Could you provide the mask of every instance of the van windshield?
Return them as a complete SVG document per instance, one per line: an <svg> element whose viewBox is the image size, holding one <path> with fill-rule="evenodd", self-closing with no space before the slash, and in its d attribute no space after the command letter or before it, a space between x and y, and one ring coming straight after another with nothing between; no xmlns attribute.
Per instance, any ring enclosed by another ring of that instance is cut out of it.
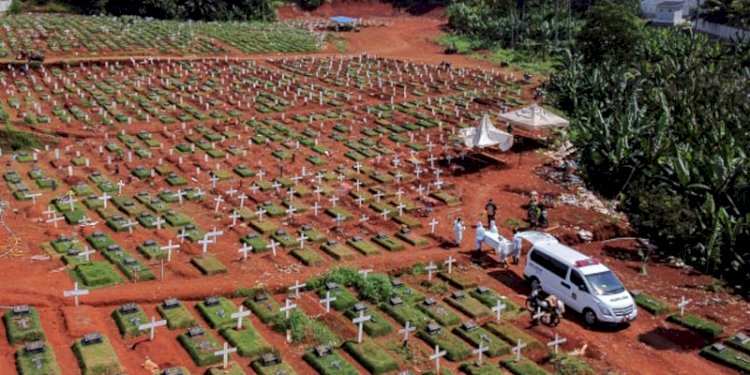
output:
<svg viewBox="0 0 750 375"><path fill-rule="evenodd" d="M596 295L608 295L622 293L625 289L616 276L610 271L600 273L592 274L585 276L592 288L592 293Z"/></svg>

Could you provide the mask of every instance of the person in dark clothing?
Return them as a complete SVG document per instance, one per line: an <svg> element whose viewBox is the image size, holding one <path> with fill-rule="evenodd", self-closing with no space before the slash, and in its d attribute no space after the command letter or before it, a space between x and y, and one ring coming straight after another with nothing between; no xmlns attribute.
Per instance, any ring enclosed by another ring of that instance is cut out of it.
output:
<svg viewBox="0 0 750 375"><path fill-rule="evenodd" d="M494 221L497 209L496 205L494 204L493 199L489 199L488 203L486 204L485 209L487 214L487 218L488 226L491 225L491 222Z"/></svg>

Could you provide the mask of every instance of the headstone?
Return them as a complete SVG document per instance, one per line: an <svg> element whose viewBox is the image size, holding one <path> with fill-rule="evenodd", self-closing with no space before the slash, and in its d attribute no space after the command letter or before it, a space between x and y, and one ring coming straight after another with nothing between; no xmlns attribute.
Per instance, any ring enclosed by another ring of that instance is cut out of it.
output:
<svg viewBox="0 0 750 375"><path fill-rule="evenodd" d="M81 341L82 345L86 346L91 345L98 344L102 342L102 338L100 334L96 332L92 333L89 333L84 335Z"/></svg>

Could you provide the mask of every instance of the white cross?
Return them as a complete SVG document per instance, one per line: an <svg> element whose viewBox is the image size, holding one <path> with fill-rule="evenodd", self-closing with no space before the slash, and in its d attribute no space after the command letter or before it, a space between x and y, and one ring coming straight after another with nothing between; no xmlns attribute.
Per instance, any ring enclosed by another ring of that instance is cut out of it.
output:
<svg viewBox="0 0 750 375"><path fill-rule="evenodd" d="M366 280L369 274L370 273L374 270L371 269L362 269L357 272L360 274L362 274L364 279Z"/></svg>
<svg viewBox="0 0 750 375"><path fill-rule="evenodd" d="M291 310L292 310L298 306L296 304L292 304L289 299L286 299L285 302L285 306L281 307L280 310L280 311L285 313L285 316L288 320Z"/></svg>
<svg viewBox="0 0 750 375"><path fill-rule="evenodd" d="M253 194L257 193L257 191L261 188L258 185L254 184L252 185L251 185L250 189Z"/></svg>
<svg viewBox="0 0 750 375"><path fill-rule="evenodd" d="M424 191L425 191L424 187L420 184L417 189L416 189L420 197L422 196Z"/></svg>
<svg viewBox="0 0 750 375"><path fill-rule="evenodd" d="M287 214L289 218L293 218L294 214L296 213L297 209L296 207L290 205L290 207L286 210L285 211Z"/></svg>
<svg viewBox="0 0 750 375"><path fill-rule="evenodd" d="M164 326L168 325L166 320L162 320L156 321L156 318L152 316L151 322L149 323L143 324L138 326L138 330L140 331L149 330L150 332L150 341L153 341L155 337L155 329L158 327Z"/></svg>
<svg viewBox="0 0 750 375"><path fill-rule="evenodd" d="M133 229L137 223L134 221L130 220L123 224L122 227L124 227L128 229L130 235L131 234L133 233Z"/></svg>
<svg viewBox="0 0 750 375"><path fill-rule="evenodd" d="M167 252L167 262L171 261L171 258L172 250L179 249L181 245L177 244L172 244L172 240L170 238L167 245L160 248L162 250L166 250Z"/></svg>
<svg viewBox="0 0 750 375"><path fill-rule="evenodd" d="M682 296L680 302L679 301L678 306L680 309L680 316L683 316L684 314L685 307L692 302L692 299L690 299L686 300L684 296Z"/></svg>
<svg viewBox="0 0 750 375"><path fill-rule="evenodd" d="M364 315L364 311L360 309L360 315L352 320L353 323L358 325L358 334L357 343L361 343L362 341L363 331L363 327L364 323L371 320L373 316L369 315Z"/></svg>
<svg viewBox="0 0 750 375"><path fill-rule="evenodd" d="M248 256L248 252L252 251L253 248L244 243L243 242L243 246L237 251L243 254L243 260L245 260L246 261Z"/></svg>
<svg viewBox="0 0 750 375"><path fill-rule="evenodd" d="M363 184L360 180L356 180L354 184L356 188L356 191L359 191L360 190L360 186Z"/></svg>
<svg viewBox="0 0 750 375"><path fill-rule="evenodd" d="M404 192L400 187L396 192L395 194L398 198L399 201L401 201L401 197L403 196Z"/></svg>
<svg viewBox="0 0 750 375"><path fill-rule="evenodd" d="M226 195L227 193L230 197L234 197L234 195L239 191L235 190L237 189L231 188L230 189L226 191Z"/></svg>
<svg viewBox="0 0 750 375"><path fill-rule="evenodd" d="M434 162L438 159L432 154L429 155L431 156L427 159L430 163L430 168L434 168Z"/></svg>
<svg viewBox="0 0 750 375"><path fill-rule="evenodd" d="M194 196L195 198L199 198L205 195L205 193L199 188L197 188L195 193Z"/></svg>
<svg viewBox="0 0 750 375"><path fill-rule="evenodd" d="M364 201L364 198L362 196L358 196L356 200L356 203L357 201L359 207L361 207Z"/></svg>
<svg viewBox="0 0 750 375"><path fill-rule="evenodd" d="M267 212L265 209L261 207L258 211L255 212L256 216L260 217L259 218L259 220L261 223L263 219L263 215Z"/></svg>
<svg viewBox="0 0 750 375"><path fill-rule="evenodd" d="M364 223L368 221L369 221L369 217L368 216L363 214L363 216L362 214L359 220L360 223Z"/></svg>
<svg viewBox="0 0 750 375"><path fill-rule="evenodd" d="M56 212L52 206L50 204L48 207L48 210L43 212L43 214L47 215L48 219L51 215L52 217Z"/></svg>
<svg viewBox="0 0 750 375"><path fill-rule="evenodd" d="M436 190L440 190L441 186L443 185L444 181L440 179L437 179L433 184L436 188Z"/></svg>
<svg viewBox="0 0 750 375"><path fill-rule="evenodd" d="M301 232L300 237L297 238L297 242L301 243L300 244L300 249L303 249L304 245L304 242L309 239L303 232L302 234Z"/></svg>
<svg viewBox="0 0 750 375"><path fill-rule="evenodd" d="M274 181L271 186L275 191L279 191L277 190L282 186L278 181Z"/></svg>
<svg viewBox="0 0 750 375"><path fill-rule="evenodd" d="M399 202L399 205L396 207L399 211L399 217L403 216L403 211L406 206L402 203L404 202Z"/></svg>
<svg viewBox="0 0 750 375"><path fill-rule="evenodd" d="M189 236L185 227L183 227L177 237L180 239L180 243L184 243L185 238L189 237Z"/></svg>
<svg viewBox="0 0 750 375"><path fill-rule="evenodd" d="M242 322L244 317L248 317L251 315L251 311L247 310L247 311L244 310L244 306L240 305L238 312L230 314L230 318L233 319L237 319L237 330L241 330L242 328Z"/></svg>
<svg viewBox="0 0 750 375"><path fill-rule="evenodd" d="M374 195L376 198L378 203L379 203L384 194L383 195L382 191L378 190Z"/></svg>
<svg viewBox="0 0 750 375"><path fill-rule="evenodd" d="M215 241L209 238L208 234L205 234L203 238L204 239L199 240L198 243L203 245L202 250L202 256L206 258L208 244L213 244Z"/></svg>
<svg viewBox="0 0 750 375"><path fill-rule="evenodd" d="M430 354L429 360L435 360L436 374L440 374L440 358L446 355L448 353L445 350L441 351L439 345L435 345L435 353L431 355Z"/></svg>
<svg viewBox="0 0 750 375"><path fill-rule="evenodd" d="M340 173L337 177L337 178L339 182L343 182L343 181L345 178L344 174L342 174Z"/></svg>
<svg viewBox="0 0 750 375"><path fill-rule="evenodd" d="M52 218L46 220L47 223L53 222L55 228L57 228L57 222L60 221L65 220L64 216L60 216L58 217L54 211L52 214Z"/></svg>
<svg viewBox="0 0 750 375"><path fill-rule="evenodd" d="M318 214L318 210L322 207L318 204L317 200L313 205L312 207L314 214L314 216L317 216Z"/></svg>
<svg viewBox="0 0 750 375"><path fill-rule="evenodd" d="M333 207L336 207L336 203L339 199L338 196L334 195L328 200L330 201Z"/></svg>
<svg viewBox="0 0 750 375"><path fill-rule="evenodd" d="M290 188L287 192L288 198L290 202L292 201L296 192L293 188Z"/></svg>
<svg viewBox="0 0 750 375"><path fill-rule="evenodd" d="M554 354L557 355L559 349L559 345L565 343L568 339L559 337L558 333L555 333L555 339L547 343L547 347L552 346L554 347Z"/></svg>
<svg viewBox="0 0 750 375"><path fill-rule="evenodd" d="M73 197L68 197L67 200L70 206L70 209L71 211L74 210L74 203L78 200Z"/></svg>
<svg viewBox="0 0 750 375"><path fill-rule="evenodd" d="M241 217L241 215L236 211L238 210L233 210L231 215L230 216L231 220L232 218L232 227L236 225L237 219Z"/></svg>
<svg viewBox="0 0 750 375"><path fill-rule="evenodd" d="M211 185L212 183L212 188L216 188L216 185L219 180L219 179L216 175L212 175L210 179Z"/></svg>
<svg viewBox="0 0 750 375"><path fill-rule="evenodd" d="M323 190L320 186L316 186L315 190L314 188L314 194L315 192L317 196L317 200L321 199L320 198L320 196L323 191Z"/></svg>
<svg viewBox="0 0 750 375"><path fill-rule="evenodd" d="M118 188L118 195L121 195L122 193L122 189L125 185L125 183L121 180L119 180L117 184Z"/></svg>
<svg viewBox="0 0 750 375"><path fill-rule="evenodd" d="M266 248L271 248L273 256L276 256L276 246L280 244L276 242L272 239L269 244L268 244Z"/></svg>
<svg viewBox="0 0 750 375"><path fill-rule="evenodd" d="M27 193L23 196L28 199L28 198L32 199L32 204L35 204L36 202L36 198L42 195L41 193Z"/></svg>
<svg viewBox="0 0 750 375"><path fill-rule="evenodd" d="M287 289L294 292L294 298L298 299L300 298L299 291L301 289L305 287L306 285L305 283L301 283L301 284L296 280L295 279L295 284Z"/></svg>
<svg viewBox="0 0 750 375"><path fill-rule="evenodd" d="M76 306L80 305L79 304L79 296L88 295L90 290L86 289L79 289L78 286L78 282L74 282L74 289L69 291L64 291L63 295L65 296L63 297L74 297L75 305Z"/></svg>
<svg viewBox="0 0 750 375"><path fill-rule="evenodd" d="M161 230L162 228L162 224L165 224L165 220L160 217L157 217L153 222L153 223L157 228L157 229Z"/></svg>
<svg viewBox="0 0 750 375"><path fill-rule="evenodd" d="M386 209L384 209L380 214L383 218L383 220L388 220L388 217L390 213L390 210Z"/></svg>
<svg viewBox="0 0 750 375"><path fill-rule="evenodd" d="M215 351L214 354L216 356L222 356L223 358L223 369L226 369L228 366L228 362L229 354L237 352L237 348L230 348L228 343L224 342L223 346L223 350Z"/></svg>
<svg viewBox="0 0 750 375"><path fill-rule="evenodd" d="M215 203L216 201L215 209L215 213L218 213L221 203L225 200L220 196L216 196L214 199Z"/></svg>
<svg viewBox="0 0 750 375"><path fill-rule="evenodd" d="M326 291L326 298L320 300L321 305L322 304L325 304L325 309L326 313L329 313L330 311L330 303L336 301L336 297L331 297L330 295L330 291Z"/></svg>
<svg viewBox="0 0 750 375"><path fill-rule="evenodd" d="M405 345L408 340L410 332L412 332L416 330L416 328L411 326L410 325L410 321L407 321L404 328L400 329L398 333L403 333L404 337L402 338Z"/></svg>
<svg viewBox="0 0 750 375"><path fill-rule="evenodd" d="M258 178L259 176L260 181L263 181L263 178L265 175L266 174L264 170L260 170L257 174Z"/></svg>
<svg viewBox="0 0 750 375"><path fill-rule="evenodd" d="M502 311L506 309L508 307L499 300L497 300L495 306L490 310L496 314L496 321L499 321L501 317Z"/></svg>
<svg viewBox="0 0 750 375"><path fill-rule="evenodd" d="M516 362L520 361L522 349L527 346L527 344L522 342L519 338L517 341L517 345L512 348L512 351L515 355L515 360Z"/></svg>
<svg viewBox="0 0 750 375"><path fill-rule="evenodd" d="M434 236L436 227L438 225L438 221L434 218L433 217L429 223L429 224L431 228L431 234L433 234Z"/></svg>
<svg viewBox="0 0 750 375"><path fill-rule="evenodd" d="M344 217L339 213L337 213L336 217L334 219L335 223L336 221L336 226L339 227L344 220Z"/></svg>
<svg viewBox="0 0 750 375"><path fill-rule="evenodd" d="M484 345L483 341L480 341L479 346L478 348L473 351L473 355L474 354L478 355L477 365L480 366L483 364L483 353L488 351L489 349L488 347L484 346Z"/></svg>
<svg viewBox="0 0 750 375"><path fill-rule="evenodd" d="M244 203L247 198L247 196L243 193L241 193L238 197L240 201L240 208L242 208L244 207Z"/></svg>
<svg viewBox="0 0 750 375"><path fill-rule="evenodd" d="M434 270L437 270L437 266L431 261L429 265L424 268L424 269L428 271L428 281L430 281L432 277L432 274Z"/></svg>
<svg viewBox="0 0 750 375"><path fill-rule="evenodd" d="M209 231L206 235L215 239L215 238L224 234L223 231L217 231L215 226L212 231Z"/></svg>
<svg viewBox="0 0 750 375"><path fill-rule="evenodd" d="M302 178L301 176L297 175L294 176L290 179L293 180L295 185L297 185L299 180L303 179Z"/></svg>
<svg viewBox="0 0 750 375"><path fill-rule="evenodd" d="M449 275L452 271L452 266L456 261L452 256L451 254L445 262L443 263L448 265L448 273Z"/></svg>
<svg viewBox="0 0 750 375"><path fill-rule="evenodd" d="M94 254L96 252L86 247L85 247L84 251L83 251L78 254L78 258L80 259L80 257L84 257L87 263L90 263L90 255Z"/></svg>
<svg viewBox="0 0 750 375"><path fill-rule="evenodd" d="M362 164L360 162L356 162L354 166L354 169L358 172L356 173L361 173L360 171L362 167Z"/></svg>
<svg viewBox="0 0 750 375"><path fill-rule="evenodd" d="M418 166L417 166L414 171L416 176L416 179L420 179L419 178L422 172L421 168Z"/></svg>

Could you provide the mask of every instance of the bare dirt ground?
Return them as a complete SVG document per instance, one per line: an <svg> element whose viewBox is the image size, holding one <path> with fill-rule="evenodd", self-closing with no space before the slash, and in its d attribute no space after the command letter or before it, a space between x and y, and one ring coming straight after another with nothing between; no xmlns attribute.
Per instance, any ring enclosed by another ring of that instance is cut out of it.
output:
<svg viewBox="0 0 750 375"><path fill-rule="evenodd" d="M237 288L264 285L276 290L321 274L331 267L342 265L388 272L419 262L442 262L450 254L459 259L460 271L482 283L510 295L514 302L521 304L527 291L521 280L522 266L501 267L489 255L477 266L471 260L471 229L466 233L463 246L459 249L440 247L435 239L429 248L409 249L395 256L389 252L337 263L328 258L322 267L299 267L299 272L284 273L277 270L300 263L285 252L274 258L269 254L253 255L250 262L241 262L233 245L211 250L229 269L228 274L204 277L188 263L190 258L200 254L199 244L186 244L166 268L164 281L128 283L94 291L82 299L83 306L74 308L71 299L62 299L62 290L71 288L72 283L59 259L36 261L30 257L45 254L40 245L60 234L69 234L72 230L63 223L59 230L37 221L45 208L43 203L16 202L7 188L0 188L0 199L10 201L16 210L5 215L7 222L21 241L21 256L0 259L0 305L29 304L39 309L48 339L53 347L63 374L81 373L69 346L84 333L98 330L109 337L128 374L147 374L141 365L147 357L163 367L179 364L196 373L201 373L175 339L179 331L160 330L154 343L138 339L122 340L110 315L122 302L137 302L150 315L158 316L155 306L165 298L176 297L186 302L195 318L199 316L192 303L209 295L230 294ZM638 320L625 329L586 330L577 315L569 314L560 326L553 330L542 327L529 328L526 316L515 323L521 328L528 328L537 339L547 341L556 332L569 340L562 348L568 351L587 345L586 356L599 374L611 371L621 374L731 374L730 370L701 358L696 352L709 341L640 309ZM618 274L629 289L639 289L675 305L681 296L695 300L690 312L718 321L728 333L749 328L748 303L726 293L710 293L702 289L711 279L688 270L659 263L648 266L648 276L640 275L640 261L615 259L604 252L614 247L633 252L634 243L601 241L629 233L622 223L611 223L609 218L582 208L559 206L550 209L550 232L570 242L577 242L576 227L591 230L597 241L579 246L586 253L599 257ZM483 219L483 208L488 198L494 198L499 210L498 219L501 235L511 236L510 228L504 224L508 219L522 221L529 192L556 195L567 189L542 179L535 171L548 160L537 151L516 151L497 157L506 163L474 174L445 176L445 180L463 198L459 207L437 206L432 216L439 220L436 238L452 239L451 220L460 215L468 225ZM500 70L490 64L471 60L464 56L442 55L442 48L431 42L444 23L438 10L420 18L393 12L389 7L340 4L332 9L329 4L313 15L294 10L281 10L282 17L309 17L338 15L387 17L390 27L369 27L358 33L343 34L351 54L363 53L434 64L449 60L455 66ZM253 317L252 323L275 348L283 348L285 360L302 375L315 372L301 358L303 348L287 344L283 337ZM213 201L202 203L185 203L180 210L194 219L201 228L228 227L227 213L212 215ZM117 242L129 249L149 238L165 241L174 235L165 231L138 230L131 238L126 232L111 235ZM15 374L12 347L3 341L0 345L0 375ZM118 177L90 150L91 170L105 171L115 181L128 175L124 166ZM300 303L303 310L313 317L322 313L316 297L307 292ZM131 196L143 189L153 193L164 186L151 186L135 180L123 190ZM328 236L337 236L330 222L321 223L309 213L296 219L297 223L310 222L329 231ZM261 161L269 171L277 166L269 155L255 153L247 163L252 166ZM233 228L221 240L235 245L243 233L243 228ZM398 228L395 224L378 222L371 224L371 230L393 232ZM81 131L80 136L91 137L91 142L77 143L81 147L92 146L102 137ZM39 161L60 180L65 174L50 167L50 157ZM24 177L31 166L14 163L12 167ZM127 130L160 129L161 125L140 124ZM53 123L59 132L77 134L76 129ZM351 224L344 228L348 236L364 230ZM413 340L424 352L432 349L418 340ZM70 139L62 139L59 148L75 143ZM445 366L457 372L457 365L444 362ZM74 229L83 237L90 229ZM0 243L11 238L1 231ZM53 195L46 192L39 202L44 202ZM237 183L219 185L224 191ZM337 54L330 49L317 55ZM249 56L257 60L273 56ZM415 286L419 280L406 278ZM343 149L336 149L339 161ZM263 202L262 194L254 199Z"/></svg>

